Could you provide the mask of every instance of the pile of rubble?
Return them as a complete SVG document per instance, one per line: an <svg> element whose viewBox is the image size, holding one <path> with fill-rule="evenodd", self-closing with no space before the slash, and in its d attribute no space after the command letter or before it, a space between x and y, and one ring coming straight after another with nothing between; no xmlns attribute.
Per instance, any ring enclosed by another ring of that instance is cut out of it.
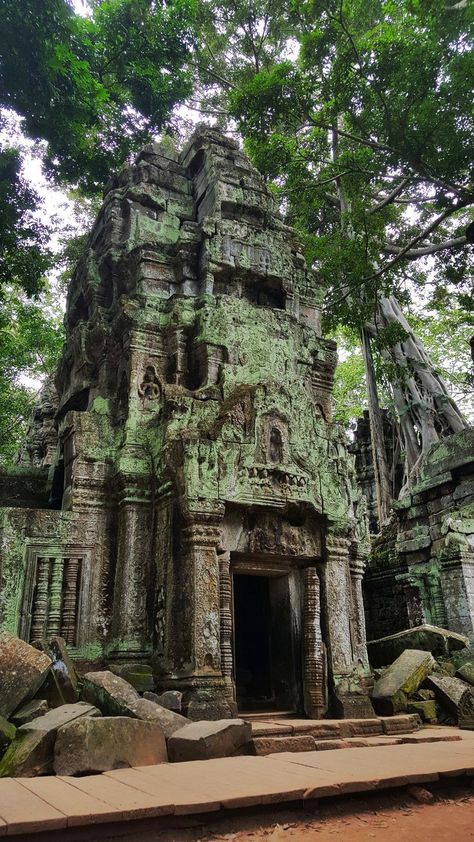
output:
<svg viewBox="0 0 474 842"><path fill-rule="evenodd" d="M368 643L369 656L376 678L372 700L375 711L380 715L389 715L405 712L418 714L423 722L457 725L461 728L474 729L474 648L470 647L468 638L434 626L424 625Z"/></svg>
<svg viewBox="0 0 474 842"><path fill-rule="evenodd" d="M174 691L165 692L159 696L152 692L153 680L151 668L145 665L128 664L97 672L88 672L80 680L68 655L64 641L58 637L32 646L10 634L3 633L0 638L0 776L25 777L48 774L82 775L126 767L227 756L239 751L251 738L251 725L239 719L193 723L181 714L181 693Z"/></svg>

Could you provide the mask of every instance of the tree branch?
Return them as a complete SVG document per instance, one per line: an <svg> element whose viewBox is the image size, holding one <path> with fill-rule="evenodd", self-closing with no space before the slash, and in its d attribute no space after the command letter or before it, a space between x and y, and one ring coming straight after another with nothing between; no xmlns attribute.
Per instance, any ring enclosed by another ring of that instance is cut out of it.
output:
<svg viewBox="0 0 474 842"><path fill-rule="evenodd" d="M417 249L411 249L405 252L403 248L389 243L383 248L383 251L388 254L400 255L404 251L404 257L408 259L416 259L422 256L433 254L439 251L462 247L468 242L466 236L461 236L461 237L449 239L438 244L432 244L428 246Z"/></svg>
<svg viewBox="0 0 474 842"><path fill-rule="evenodd" d="M397 196L401 193L410 182L412 177L411 175L404 178L400 184L396 187L385 197L379 203L374 206L369 210L369 214L375 213L394 201Z"/></svg>

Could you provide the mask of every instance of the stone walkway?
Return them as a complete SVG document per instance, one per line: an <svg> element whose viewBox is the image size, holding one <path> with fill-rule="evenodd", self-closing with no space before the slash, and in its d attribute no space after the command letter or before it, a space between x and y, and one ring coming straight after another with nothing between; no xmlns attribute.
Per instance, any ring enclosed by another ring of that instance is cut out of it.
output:
<svg viewBox="0 0 474 842"><path fill-rule="evenodd" d="M445 740L436 742L421 741L421 735L433 736L442 729L423 729L418 740L400 745L370 745L343 750L275 754L265 757L247 756L118 770L83 778L49 777L0 780L0 835L49 832L62 829L61 839L68 839L64 829L87 825L174 815L187 815L280 802L289 802L438 780L439 776L474 775L474 732L444 727Z"/></svg>

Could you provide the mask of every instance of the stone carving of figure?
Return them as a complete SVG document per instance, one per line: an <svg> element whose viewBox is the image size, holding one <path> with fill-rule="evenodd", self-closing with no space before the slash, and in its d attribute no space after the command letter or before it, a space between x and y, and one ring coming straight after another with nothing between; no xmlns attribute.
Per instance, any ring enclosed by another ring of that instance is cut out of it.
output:
<svg viewBox="0 0 474 842"><path fill-rule="evenodd" d="M139 386L138 391L139 396L146 400L157 400L161 395L161 387L154 368L152 365L146 367L145 373L142 381Z"/></svg>
<svg viewBox="0 0 474 842"><path fill-rule="evenodd" d="M271 429L269 439L269 457L271 462L280 463L283 461L283 443L281 431L277 427L273 426Z"/></svg>

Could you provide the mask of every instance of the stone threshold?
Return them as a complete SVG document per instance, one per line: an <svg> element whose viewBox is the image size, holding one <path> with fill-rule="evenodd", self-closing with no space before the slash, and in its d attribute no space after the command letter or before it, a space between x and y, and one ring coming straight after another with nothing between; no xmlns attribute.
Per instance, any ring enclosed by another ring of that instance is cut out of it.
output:
<svg viewBox="0 0 474 842"><path fill-rule="evenodd" d="M451 728L448 741L415 744L377 745L352 748L349 753L338 751L315 751L293 754L288 752L266 757L236 757L125 769L84 777L47 777L0 780L0 835L53 840L75 840L80 827L84 832L83 839L87 838L87 827L102 824L100 835L106 836L115 826L123 832L123 822L129 823L130 833L134 831L133 822L153 818L156 829L160 829L160 818L184 815L190 816L223 810L286 802L304 802L321 798L436 781L444 776L474 776L474 732Z"/></svg>
<svg viewBox="0 0 474 842"><path fill-rule="evenodd" d="M388 735L414 732L421 727L420 719L417 714L402 714L391 716L367 718L363 719L323 719L313 720L286 716L281 718L276 714L270 719L254 719L253 716L242 715L243 719L252 723L252 737L261 737L289 735L310 735L318 739L344 739L361 736L378 736L384 734Z"/></svg>

